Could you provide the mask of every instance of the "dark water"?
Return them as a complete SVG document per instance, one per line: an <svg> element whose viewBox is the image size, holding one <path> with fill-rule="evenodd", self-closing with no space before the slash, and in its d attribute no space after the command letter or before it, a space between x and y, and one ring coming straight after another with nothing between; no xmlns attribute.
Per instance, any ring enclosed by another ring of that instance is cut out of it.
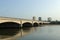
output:
<svg viewBox="0 0 60 40"><path fill-rule="evenodd" d="M12 37L18 33L19 29L12 29L8 28L10 29L3 28L1 29L0 27L0 40Z"/></svg>
<svg viewBox="0 0 60 40"><path fill-rule="evenodd" d="M41 27L35 27L31 29L31 28L29 29L33 31L32 32L27 29L26 30L28 31L25 31L25 28L23 32L27 33L29 34L27 34L23 36L23 35L16 40L60 40L60 25L45 25ZM32 33L29 33L30 32Z"/></svg>

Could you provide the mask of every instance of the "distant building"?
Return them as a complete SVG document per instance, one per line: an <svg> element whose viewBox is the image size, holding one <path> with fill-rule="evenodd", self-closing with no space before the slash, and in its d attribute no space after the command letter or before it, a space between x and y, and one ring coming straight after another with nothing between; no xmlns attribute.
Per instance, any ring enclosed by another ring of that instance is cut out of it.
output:
<svg viewBox="0 0 60 40"><path fill-rule="evenodd" d="M51 22L52 18L50 17L48 17L48 21Z"/></svg>
<svg viewBox="0 0 60 40"><path fill-rule="evenodd" d="M36 20L36 18L37 17L33 16L33 20Z"/></svg>
<svg viewBox="0 0 60 40"><path fill-rule="evenodd" d="M40 16L38 19L40 22L42 20Z"/></svg>

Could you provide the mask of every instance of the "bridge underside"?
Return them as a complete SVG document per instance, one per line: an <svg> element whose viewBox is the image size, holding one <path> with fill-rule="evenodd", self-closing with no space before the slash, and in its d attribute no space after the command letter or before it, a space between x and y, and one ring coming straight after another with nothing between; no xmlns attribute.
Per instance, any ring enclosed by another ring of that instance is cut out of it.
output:
<svg viewBox="0 0 60 40"><path fill-rule="evenodd" d="M26 22L27 23L23 23L22 26L23 27L32 27L32 23Z"/></svg>
<svg viewBox="0 0 60 40"><path fill-rule="evenodd" d="M38 26L38 23L34 23L33 26L36 27Z"/></svg>
<svg viewBox="0 0 60 40"><path fill-rule="evenodd" d="M3 22L5 23L0 23L0 28L20 28L21 26L22 25L14 22Z"/></svg>
<svg viewBox="0 0 60 40"><path fill-rule="evenodd" d="M16 32L17 34L21 25L17 23L13 22L3 22L5 23L0 23L0 35L6 35L11 36L16 35Z"/></svg>
<svg viewBox="0 0 60 40"><path fill-rule="evenodd" d="M39 23L39 25L42 25L42 23Z"/></svg>

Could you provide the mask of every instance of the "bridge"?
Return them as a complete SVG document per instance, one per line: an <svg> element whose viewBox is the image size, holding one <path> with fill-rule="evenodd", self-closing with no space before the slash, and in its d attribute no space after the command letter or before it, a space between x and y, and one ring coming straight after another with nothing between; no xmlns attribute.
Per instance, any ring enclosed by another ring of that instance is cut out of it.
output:
<svg viewBox="0 0 60 40"><path fill-rule="evenodd" d="M17 18L5 17L0 17L0 27L14 27L12 28L17 27L27 27L38 26L42 24L49 24L49 22L40 21L36 20L25 19Z"/></svg>
<svg viewBox="0 0 60 40"><path fill-rule="evenodd" d="M2 38L7 38L11 36L18 35L19 34L20 36L20 32L18 32L22 30L18 28L27 28L28 29L32 27L36 27L41 25L44 24L49 24L50 22L41 21L35 20L25 19L17 18L5 17L0 17L0 34ZM10 30L10 28L11 28L11 29ZM2 35L3 35L3 36L2 37ZM7 35L9 36L6 36ZM5 36L7 37L4 37Z"/></svg>

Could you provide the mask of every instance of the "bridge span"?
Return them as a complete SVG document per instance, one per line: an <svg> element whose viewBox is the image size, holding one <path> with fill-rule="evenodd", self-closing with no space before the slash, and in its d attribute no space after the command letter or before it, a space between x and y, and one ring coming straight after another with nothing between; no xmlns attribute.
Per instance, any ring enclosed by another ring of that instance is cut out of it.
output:
<svg viewBox="0 0 60 40"><path fill-rule="evenodd" d="M7 38L9 38L15 36L15 35L19 36L20 34L21 31L21 35L23 30L20 29L29 29L33 27L36 27L42 24L49 24L49 22L41 21L35 20L25 19L17 18L5 17L0 17L0 36L1 38L0 39L4 38L2 39ZM18 35L18 34L19 34L19 35Z"/></svg>
<svg viewBox="0 0 60 40"><path fill-rule="evenodd" d="M3 26L9 27L7 26L12 27L27 27L38 26L42 24L49 24L49 22L40 21L36 20L24 19L17 18L5 17L0 17L0 27L5 27Z"/></svg>

